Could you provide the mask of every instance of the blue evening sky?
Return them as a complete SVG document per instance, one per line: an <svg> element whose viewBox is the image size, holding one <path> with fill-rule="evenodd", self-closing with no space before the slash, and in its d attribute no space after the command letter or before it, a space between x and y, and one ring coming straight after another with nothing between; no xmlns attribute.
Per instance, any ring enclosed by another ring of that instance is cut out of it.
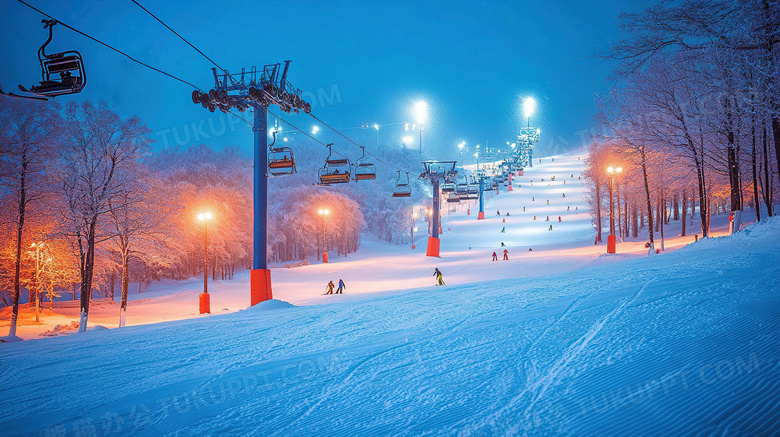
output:
<svg viewBox="0 0 780 437"><path fill-rule="evenodd" d="M579 132L589 128L594 111L594 93L608 89L609 64L595 56L619 37L616 18L619 13L649 3L611 0L593 2L573 1L352 2L336 1L145 1L141 3L222 66L234 73L242 68L292 60L288 79L314 99L313 113L357 141L373 146L377 139L375 130L359 126L380 124L378 143L386 145L403 142L405 121L414 122L412 107L416 100L426 99L430 111L422 147L439 158L457 159L457 144L465 140L470 154L476 144L499 146L516 138L518 128L526 122L519 107L524 96L534 96L540 106L530 122L543 130L538 155L580 146ZM178 143L184 145L203 142L213 146L236 145L250 153L252 137L249 127L190 103L190 87L138 65L64 27L58 25L49 52L77 49L85 56L89 84L81 94L56 100L85 99L108 101L121 115L139 114L153 132L158 148ZM210 63L129 0L114 0L85 2L30 0L31 4L70 25L112 45L146 62L206 89L214 87ZM36 52L47 36L40 23L41 15L14 0L5 0L0 14L1 54L0 84L5 92L15 90L17 84L34 85L40 78ZM317 122L304 114L284 117L308 132ZM344 141L323 127L317 137L349 150Z"/></svg>

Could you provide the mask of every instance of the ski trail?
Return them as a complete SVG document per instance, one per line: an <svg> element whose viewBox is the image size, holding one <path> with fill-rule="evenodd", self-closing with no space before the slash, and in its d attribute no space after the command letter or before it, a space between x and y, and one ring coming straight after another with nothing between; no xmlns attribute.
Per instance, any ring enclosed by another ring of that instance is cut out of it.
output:
<svg viewBox="0 0 780 437"><path fill-rule="evenodd" d="M524 418L539 399L541 399L554 380L567 365L584 350L588 344L611 318L621 313L625 307L634 302L654 279L650 279L628 300L624 301L603 318L592 325L587 332L568 347L548 370L546 374L524 388L521 393L513 397L501 408L482 421L483 425L492 423L495 419L514 406L529 392L535 392L533 399L524 412ZM547 331L560 321L564 320L565 316L571 313L575 305L586 298L582 297L571 304L559 319L548 327ZM534 346L542 336L540 335L532 346Z"/></svg>
<svg viewBox="0 0 780 437"><path fill-rule="evenodd" d="M336 387L331 386L324 388L317 401L311 405L295 419L291 421L284 427L270 435L284 435L288 429L300 421L304 420L316 410L321 405L335 393L342 393L345 385L349 383L355 376L358 371L366 366L366 364L399 349L418 344L420 341L409 339L403 343L367 356L350 370L343 378ZM431 337L421 340L425 342L432 342L436 339L451 333L467 322L470 319L464 319L459 321L452 326L442 330ZM432 333L434 331L429 328Z"/></svg>
<svg viewBox="0 0 780 437"><path fill-rule="evenodd" d="M402 344L385 349L368 356L351 369L340 383L335 387L325 387L323 391L317 398L318 400L311 405L295 419L291 421L285 426L277 430L270 435L286 435L290 433L287 430L310 415L315 409L321 405L335 393L341 392L344 384L351 380L359 369L365 366L369 362L379 357L394 351L398 349L412 345L414 341L410 341Z"/></svg>
<svg viewBox="0 0 780 437"><path fill-rule="evenodd" d="M567 349L549 369L546 374L522 393L532 390L536 392L536 394L531 402L526 408L523 415L526 416L534 406L545 394L547 390L552 384L556 377L560 375L561 371L568 366L570 362L580 354L587 346L590 342L612 318L621 314L625 308L633 303L649 285L654 279L651 278L634 294L630 300L623 301L620 305L609 313L602 319L593 324L589 330L581 337L571 345Z"/></svg>
<svg viewBox="0 0 780 437"><path fill-rule="evenodd" d="M534 349L539 342L552 328L556 326L563 321L572 313L574 309L578 304L592 295L592 293L587 294L587 295L576 298L565 310L558 319L546 327L543 331L533 342L526 351L525 354L527 357Z"/></svg>

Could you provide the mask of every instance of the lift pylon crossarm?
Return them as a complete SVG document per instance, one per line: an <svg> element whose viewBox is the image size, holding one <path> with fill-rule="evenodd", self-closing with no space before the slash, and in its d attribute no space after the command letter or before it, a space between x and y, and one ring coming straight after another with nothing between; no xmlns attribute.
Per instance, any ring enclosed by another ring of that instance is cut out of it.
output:
<svg viewBox="0 0 780 437"><path fill-rule="evenodd" d="M302 98L302 92L294 87L286 78L290 61L285 61L284 73L280 73L281 64L275 64L265 65L262 72L258 72L257 68L253 66L248 72L244 67L240 73L232 74L225 70L221 73L212 67L215 87L207 93L194 92L192 97L193 103L199 103L213 112L217 109L227 113L232 107L244 112L253 102L264 106L277 105L284 111L288 113L292 111L297 113L302 110L308 114L311 110L311 105Z"/></svg>

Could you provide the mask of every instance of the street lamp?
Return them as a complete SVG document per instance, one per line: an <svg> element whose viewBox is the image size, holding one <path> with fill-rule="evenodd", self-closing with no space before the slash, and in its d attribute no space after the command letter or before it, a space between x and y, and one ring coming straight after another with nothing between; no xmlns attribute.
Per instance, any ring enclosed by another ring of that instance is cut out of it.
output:
<svg viewBox="0 0 780 437"><path fill-rule="evenodd" d="M427 120L428 116L428 104L424 101L419 101L415 104L414 111L416 120L420 127L419 148L419 153L421 156L422 147L423 125Z"/></svg>
<svg viewBox="0 0 780 437"><path fill-rule="evenodd" d="M412 216L411 237L411 248L414 249L416 248L414 242L414 232L417 228L416 227L416 221L419 216L418 212L413 212Z"/></svg>
<svg viewBox="0 0 780 437"><path fill-rule="evenodd" d="M534 112L536 108L536 100L531 97L527 97L523 102L523 111L524 115L528 120L528 126L530 129L530 117Z"/></svg>
<svg viewBox="0 0 780 437"><path fill-rule="evenodd" d="M609 219L610 217L610 234L608 237L607 253L616 253L616 237L614 234L614 212L613 189L613 177L622 173L622 168L620 167L612 168L614 167L607 167L607 172L609 175L609 184L610 206Z"/></svg>
<svg viewBox="0 0 780 437"><path fill-rule="evenodd" d="M460 149L461 161L461 165L463 165L463 149L466 143L467 142L463 141L458 145L459 151Z"/></svg>
<svg viewBox="0 0 780 437"><path fill-rule="evenodd" d="M39 316L40 294L40 268L41 270L40 261L40 249L46 244L42 242L36 243L35 242L31 244L31 247L35 249L36 272L35 275L35 299L34 301L36 322L39 322Z"/></svg>
<svg viewBox="0 0 780 437"><path fill-rule="evenodd" d="M325 249L325 218L329 213L329 209L319 209L318 212L322 219L322 259L323 263L328 263L328 255Z"/></svg>
<svg viewBox="0 0 780 437"><path fill-rule="evenodd" d="M210 313L210 299L207 288L208 278L208 249L207 226L207 222L212 219L212 215L209 211L204 213L199 213L197 218L204 223L204 281L203 292L199 297L199 304L200 314Z"/></svg>

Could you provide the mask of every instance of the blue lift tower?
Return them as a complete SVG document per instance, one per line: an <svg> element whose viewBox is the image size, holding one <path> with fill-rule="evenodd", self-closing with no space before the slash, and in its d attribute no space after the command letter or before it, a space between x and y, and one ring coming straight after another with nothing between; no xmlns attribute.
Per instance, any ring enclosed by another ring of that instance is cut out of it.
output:
<svg viewBox="0 0 780 437"><path fill-rule="evenodd" d="M213 112L217 109L225 113L235 109L242 113L251 107L254 111L253 133L254 137L254 159L253 186L254 190L253 255L253 264L251 272L251 305L273 298L270 271L267 266L267 177L294 173L296 168L293 152L289 147L273 147L275 142L268 146L267 112L268 106L275 105L286 113L303 111L307 113L311 112L311 105L303 100L301 90L293 87L287 79L290 60L283 63L264 65L262 72L253 67L248 71L242 68L241 73L231 74L226 70L219 74L213 67L215 87L206 94L198 90L192 92L192 101Z"/></svg>

